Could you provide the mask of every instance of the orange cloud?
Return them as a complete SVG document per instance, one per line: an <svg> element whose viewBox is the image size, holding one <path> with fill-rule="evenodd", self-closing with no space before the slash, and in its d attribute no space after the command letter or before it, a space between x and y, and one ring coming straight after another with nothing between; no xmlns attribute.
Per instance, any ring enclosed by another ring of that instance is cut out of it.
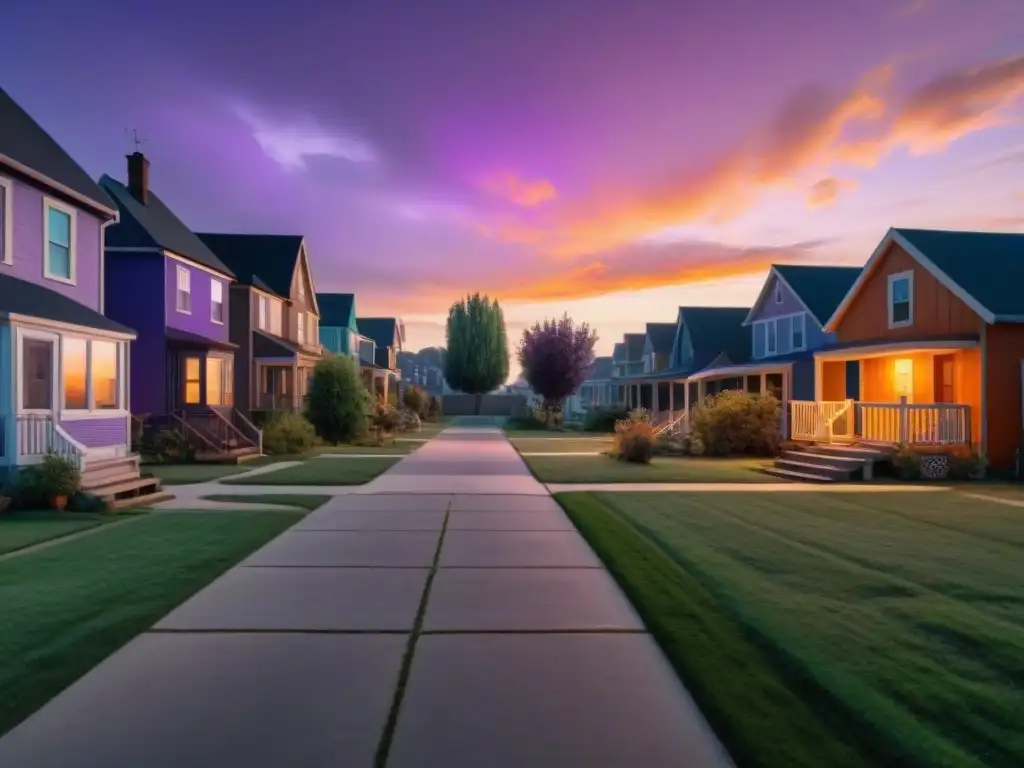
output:
<svg viewBox="0 0 1024 768"><path fill-rule="evenodd" d="M557 192L554 186L547 180L529 180L520 178L515 172L505 172L483 179L480 184L481 188L490 193L500 196L509 201L524 207L534 207L553 200L557 197Z"/></svg>
<svg viewBox="0 0 1024 768"><path fill-rule="evenodd" d="M808 191L806 200L809 208L814 209L826 208L834 205L842 191L855 189L857 185L855 181L839 179L832 177L826 177L815 183Z"/></svg>

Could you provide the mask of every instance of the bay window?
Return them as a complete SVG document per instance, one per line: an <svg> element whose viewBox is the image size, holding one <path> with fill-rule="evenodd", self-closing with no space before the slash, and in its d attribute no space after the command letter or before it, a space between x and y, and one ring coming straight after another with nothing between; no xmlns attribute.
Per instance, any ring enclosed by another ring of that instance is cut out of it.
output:
<svg viewBox="0 0 1024 768"><path fill-rule="evenodd" d="M62 371L64 398L64 410L84 410L88 408L87 376L88 366L88 343L85 339L71 338L64 338L62 345Z"/></svg>
<svg viewBox="0 0 1024 768"><path fill-rule="evenodd" d="M91 341L91 356L90 379L93 396L93 409L118 409L118 401L119 381L118 346L114 342L102 341Z"/></svg>
<svg viewBox="0 0 1024 768"><path fill-rule="evenodd" d="M56 377L60 384L61 398L59 402L64 411L116 410L122 407L121 388L123 365L121 358L125 345L118 342L66 336L59 340L59 372ZM53 356L54 342L27 337L23 341L22 361L24 393L22 407L28 409L49 409L49 396L43 391L50 389L54 370Z"/></svg>

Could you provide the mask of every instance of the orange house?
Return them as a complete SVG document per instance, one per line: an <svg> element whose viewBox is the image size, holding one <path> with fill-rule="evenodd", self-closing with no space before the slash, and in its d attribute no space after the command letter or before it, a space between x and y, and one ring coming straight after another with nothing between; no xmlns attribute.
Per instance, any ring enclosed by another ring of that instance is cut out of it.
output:
<svg viewBox="0 0 1024 768"><path fill-rule="evenodd" d="M793 438L823 442L855 442L939 446L966 446L986 455L994 468L1011 468L1024 434L1022 415L1022 374L1024 370L1024 234L891 229L870 257L860 275L823 329L836 334L836 343L815 353L815 403L792 403ZM844 399L846 361L858 361L860 370L859 398Z"/></svg>

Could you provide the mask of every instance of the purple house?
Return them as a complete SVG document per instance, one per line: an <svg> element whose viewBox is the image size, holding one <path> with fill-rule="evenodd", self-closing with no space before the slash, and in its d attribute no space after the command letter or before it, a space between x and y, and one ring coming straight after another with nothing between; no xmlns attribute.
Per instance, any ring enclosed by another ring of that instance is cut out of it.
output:
<svg viewBox="0 0 1024 768"><path fill-rule="evenodd" d="M109 317L136 328L139 338L132 352L132 410L155 426L169 426L184 432L204 459L231 458L260 451L260 433L235 408L234 364L236 348L229 338L230 286L236 276L160 199L149 187L149 161L138 151L128 157L127 186L105 174L99 183L119 211L119 223L107 229L105 284Z"/></svg>
<svg viewBox="0 0 1024 768"><path fill-rule="evenodd" d="M138 476L136 458L130 455L130 404L129 345L136 332L104 314L103 259L102 246L105 228L117 219L116 206L87 173L0 87L0 476L15 473L18 467L39 462L48 452L56 452L75 462L87 476L102 468L108 474Z"/></svg>

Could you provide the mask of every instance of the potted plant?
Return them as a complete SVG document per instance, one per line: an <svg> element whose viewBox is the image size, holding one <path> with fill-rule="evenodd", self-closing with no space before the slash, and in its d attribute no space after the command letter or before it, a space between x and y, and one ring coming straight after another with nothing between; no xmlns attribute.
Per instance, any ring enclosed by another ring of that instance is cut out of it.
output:
<svg viewBox="0 0 1024 768"><path fill-rule="evenodd" d="M50 452L43 460L38 468L40 488L55 510L61 511L65 509L69 497L79 490L81 478L79 470L72 462L57 454Z"/></svg>

